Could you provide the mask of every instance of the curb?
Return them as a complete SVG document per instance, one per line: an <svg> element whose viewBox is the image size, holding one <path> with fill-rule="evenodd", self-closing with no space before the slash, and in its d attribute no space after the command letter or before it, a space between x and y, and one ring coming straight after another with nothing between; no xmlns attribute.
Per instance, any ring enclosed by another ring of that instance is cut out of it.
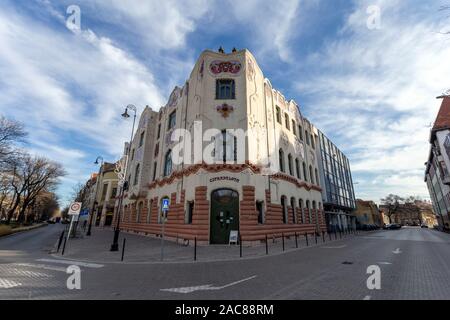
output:
<svg viewBox="0 0 450 320"><path fill-rule="evenodd" d="M176 264L195 264L206 263L229 262L233 262L240 261L261 259L273 257L306 249L312 248L316 248L320 247L325 246L330 243L335 243L344 241L350 238L343 238L314 245L306 246L297 248L293 248L283 251L272 254L266 255L256 256L252 256L239 258L227 259L228 258L206 261L149 261L133 262L111 261L106 261L78 259L73 257L65 256L58 255L54 253L51 254L52 257L60 260L79 261L79 262L94 263L108 265L153 265ZM355 237L359 235L352 235Z"/></svg>
<svg viewBox="0 0 450 320"><path fill-rule="evenodd" d="M43 223L38 225L37 225L24 228L25 229L16 230L12 229L12 232L8 234L2 235L0 235L0 239L2 239L13 236L14 235L25 232L30 231L47 226L49 225L47 223Z"/></svg>

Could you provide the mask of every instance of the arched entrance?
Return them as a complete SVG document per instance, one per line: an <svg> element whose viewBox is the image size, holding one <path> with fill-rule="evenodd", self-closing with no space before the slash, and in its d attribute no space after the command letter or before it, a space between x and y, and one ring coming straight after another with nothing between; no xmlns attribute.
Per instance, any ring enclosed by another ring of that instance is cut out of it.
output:
<svg viewBox="0 0 450 320"><path fill-rule="evenodd" d="M219 189L212 192L211 197L210 222L210 244L229 244L229 239L230 231L233 230L239 231L239 195L236 191L229 189Z"/></svg>

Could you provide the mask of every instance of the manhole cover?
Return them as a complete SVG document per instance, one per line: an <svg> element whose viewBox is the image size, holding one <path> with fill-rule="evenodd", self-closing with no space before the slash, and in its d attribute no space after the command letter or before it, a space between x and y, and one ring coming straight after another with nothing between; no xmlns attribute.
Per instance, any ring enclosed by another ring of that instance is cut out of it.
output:
<svg viewBox="0 0 450 320"><path fill-rule="evenodd" d="M353 263L354 262L345 261L341 263L347 265L352 265Z"/></svg>

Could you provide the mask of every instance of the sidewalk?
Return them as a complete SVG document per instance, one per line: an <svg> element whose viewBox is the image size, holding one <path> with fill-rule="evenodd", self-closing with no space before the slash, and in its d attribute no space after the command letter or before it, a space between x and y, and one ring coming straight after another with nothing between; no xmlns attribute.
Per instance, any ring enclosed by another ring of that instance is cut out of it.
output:
<svg viewBox="0 0 450 320"><path fill-rule="evenodd" d="M93 262L102 263L121 263L123 239L126 238L126 244L124 258L124 263L161 263L161 239L148 237L122 232L121 231L119 242L119 252L111 252L110 248L113 238L113 229L108 229L94 228L90 237L83 235L79 238L71 239L67 242L64 255L61 255L62 247L56 254L57 242L53 251L54 256L60 258ZM217 245L197 246L196 255L196 262L206 262L236 260L262 257L267 256L266 251L266 245L264 242L255 246L242 245L242 259L240 256L240 245ZM164 241L164 263L185 262L183 263L194 262L194 253L195 249L192 242L190 246L184 246L181 242L178 244L171 241ZM305 248L310 247L330 244L340 240L340 236L331 235L332 240L330 243L330 236L326 233L324 238L317 236L317 245L314 235L308 234L308 246L304 235L299 235L297 239L298 249L296 243L295 236L285 237L284 244L284 252ZM267 245L269 255L283 254L283 242L281 238L274 239L270 238ZM352 234L346 235L342 234L342 239L350 238L356 236Z"/></svg>

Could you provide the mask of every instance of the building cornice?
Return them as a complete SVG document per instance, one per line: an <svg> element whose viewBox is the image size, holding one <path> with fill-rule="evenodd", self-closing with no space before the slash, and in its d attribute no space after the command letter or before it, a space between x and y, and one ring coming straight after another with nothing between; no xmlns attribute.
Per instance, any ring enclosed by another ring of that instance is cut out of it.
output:
<svg viewBox="0 0 450 320"><path fill-rule="evenodd" d="M200 164L192 165L185 169L174 172L171 176L151 182L148 186L150 190L159 187L172 183L176 180L196 174L201 170L203 170L209 173L216 173L225 171L235 173L240 173L246 170L250 170L254 174L261 174L261 167L253 164L248 161L244 164L217 164L209 165L204 162ZM304 188L309 191L314 190L321 192L322 190L319 186L307 183L289 175L282 173L277 173L269 176L275 180L282 180L294 184L300 188Z"/></svg>

